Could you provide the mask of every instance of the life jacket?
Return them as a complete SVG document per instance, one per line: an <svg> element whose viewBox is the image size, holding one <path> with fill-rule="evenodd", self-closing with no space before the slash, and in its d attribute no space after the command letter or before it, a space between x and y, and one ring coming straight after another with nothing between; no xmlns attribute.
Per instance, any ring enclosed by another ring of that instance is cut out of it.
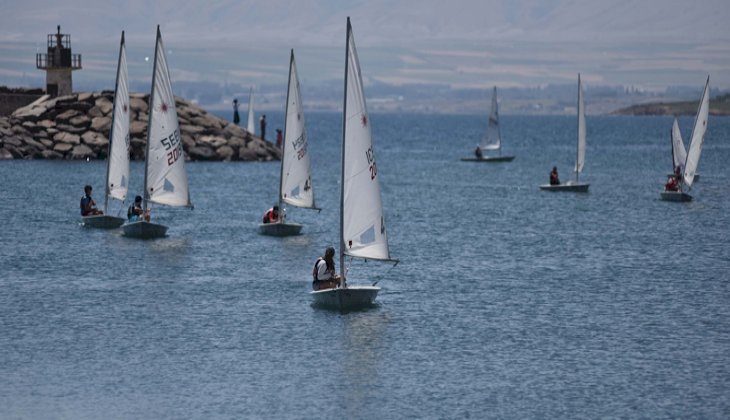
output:
<svg viewBox="0 0 730 420"><path fill-rule="evenodd" d="M274 213L273 208L268 210L267 210L263 217L263 222L264 224L271 223L279 219L277 218L279 217L274 218Z"/></svg>
<svg viewBox="0 0 730 420"><path fill-rule="evenodd" d="M319 257L316 261L314 265L312 273L313 279L314 281L318 280L318 266L320 261L324 261L325 260L321 257Z"/></svg>
<svg viewBox="0 0 730 420"><path fill-rule="evenodd" d="M92 198L85 195L81 197L80 204L81 215L85 216L90 212L86 210L93 202Z"/></svg>

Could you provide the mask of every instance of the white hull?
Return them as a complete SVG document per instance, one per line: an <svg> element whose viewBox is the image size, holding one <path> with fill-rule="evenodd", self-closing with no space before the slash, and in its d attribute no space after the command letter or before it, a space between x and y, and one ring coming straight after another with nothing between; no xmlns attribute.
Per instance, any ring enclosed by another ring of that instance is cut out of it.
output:
<svg viewBox="0 0 730 420"><path fill-rule="evenodd" d="M263 235L282 237L289 236L299 235L302 229L302 224L284 223L270 223L268 224L259 224L259 233Z"/></svg>
<svg viewBox="0 0 730 420"><path fill-rule="evenodd" d="M380 288L375 286L352 285L345 288L337 288L315 291L310 292L315 306L326 308L342 310L349 310L365 308L372 306L376 298Z"/></svg>
<svg viewBox="0 0 730 420"><path fill-rule="evenodd" d="M491 157L487 156L481 157L483 158L469 157L461 158L461 161L478 162L508 162L513 160L515 156L495 156Z"/></svg>
<svg viewBox="0 0 730 420"><path fill-rule="evenodd" d="M660 194L661 199L665 201L686 202L692 201L692 196L686 193L679 191L662 191Z"/></svg>
<svg viewBox="0 0 730 420"><path fill-rule="evenodd" d="M163 225L153 223L144 221L136 221L130 223L124 224L122 228L124 236L141 239L152 239L165 237L168 227Z"/></svg>
<svg viewBox="0 0 730 420"><path fill-rule="evenodd" d="M89 216L82 217L82 223L87 227L105 229L115 229L120 227L127 219L123 218L106 215L95 215Z"/></svg>
<svg viewBox="0 0 730 420"><path fill-rule="evenodd" d="M589 186L591 184L579 183L573 183L569 182L565 184L553 185L548 184L540 185L541 190L557 192L563 191L564 192L588 192Z"/></svg>

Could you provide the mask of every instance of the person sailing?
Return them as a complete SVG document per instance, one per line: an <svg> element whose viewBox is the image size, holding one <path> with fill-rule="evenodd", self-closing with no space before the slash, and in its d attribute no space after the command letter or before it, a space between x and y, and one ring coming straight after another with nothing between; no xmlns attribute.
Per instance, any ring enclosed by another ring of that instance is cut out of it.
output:
<svg viewBox="0 0 730 420"><path fill-rule="evenodd" d="M312 274L313 278L312 287L314 291L334 288L340 285L340 276L337 276L334 259L335 251L333 247L327 247L324 256L318 258L315 263Z"/></svg>
<svg viewBox="0 0 730 420"><path fill-rule="evenodd" d="M263 223L265 224L274 223L278 222L280 218L279 208L276 204L273 207L267 210L264 214L263 219Z"/></svg>
<svg viewBox="0 0 730 420"><path fill-rule="evenodd" d="M135 199L133 204L129 206L127 214L129 223L143 219L142 218L144 214L144 221L149 221L149 210L147 210L146 216L142 206L142 197L138 195L135 198Z"/></svg>
<svg viewBox="0 0 730 420"><path fill-rule="evenodd" d="M558 174L557 168L555 165L550 173L550 185L560 185L560 182Z"/></svg>
<svg viewBox="0 0 730 420"><path fill-rule="evenodd" d="M92 188L91 185L86 185L84 188L84 194L80 201L80 206L81 216L103 215L103 211L96 208L96 204L91 196L92 192Z"/></svg>

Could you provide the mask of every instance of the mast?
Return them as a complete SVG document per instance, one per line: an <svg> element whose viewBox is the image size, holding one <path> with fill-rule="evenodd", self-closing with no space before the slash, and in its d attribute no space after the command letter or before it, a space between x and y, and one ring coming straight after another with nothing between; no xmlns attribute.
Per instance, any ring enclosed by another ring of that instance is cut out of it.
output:
<svg viewBox="0 0 730 420"><path fill-rule="evenodd" d="M501 156L501 127L499 123L499 115L497 99L496 86L494 86L493 95L493 99L495 107L495 115L497 119L497 133L499 141L499 146L498 148L499 156Z"/></svg>
<svg viewBox="0 0 730 420"><path fill-rule="evenodd" d="M286 101L285 112L285 120L283 137L282 144L281 154L280 177L279 189L278 198L278 204L280 216L279 218L280 222L284 222L282 220L283 211L282 206L282 194L284 178L283 179L284 165L284 158L287 144L286 143L286 124L288 117L288 113L290 97L291 81L292 70L294 61L294 55L292 47L290 55L290 60L289 75L288 80Z"/></svg>
<svg viewBox="0 0 730 420"><path fill-rule="evenodd" d="M576 159L575 173L576 177L576 183L578 183L579 177L579 168L580 162L579 164L580 152L580 124L581 102L581 89L582 91L580 76L580 72L578 75L578 86L577 109L577 136Z"/></svg>
<svg viewBox="0 0 730 420"><path fill-rule="evenodd" d="M143 214L146 214L147 208L147 202L150 197L148 189L148 172L149 170L148 165L149 161L150 139L152 120L151 116L154 108L154 97L156 77L157 63L159 41L161 37L160 28L157 24L157 31L155 51L155 56L153 64L153 76L148 110L149 108L150 117L148 122L148 126L145 153L145 166L144 189Z"/></svg>
<svg viewBox="0 0 730 420"><path fill-rule="evenodd" d="M341 172L340 205L340 230L339 234L340 244L340 259L341 287L346 289L345 266L344 268L345 258L345 245L343 236L344 232L344 190L345 152L346 140L345 136L346 132L347 110L347 95L349 63L349 42L351 30L350 18L348 15L347 19L346 42L345 68L344 79L343 112L342 137Z"/></svg>
<svg viewBox="0 0 730 420"><path fill-rule="evenodd" d="M674 138L674 124L670 130L670 138L672 154L672 169L671 173L674 174L675 168L676 156L675 158ZM676 122L676 116L675 118L675 124Z"/></svg>
<svg viewBox="0 0 730 420"><path fill-rule="evenodd" d="M114 130L114 125L116 114L118 90L119 78L123 47L125 42L124 35L124 31L122 31L119 53L117 70L116 74L114 96L111 125L109 139L110 139L108 147L105 189L104 214L108 214L108 198L110 193L109 182L109 177L111 162L113 134Z"/></svg>

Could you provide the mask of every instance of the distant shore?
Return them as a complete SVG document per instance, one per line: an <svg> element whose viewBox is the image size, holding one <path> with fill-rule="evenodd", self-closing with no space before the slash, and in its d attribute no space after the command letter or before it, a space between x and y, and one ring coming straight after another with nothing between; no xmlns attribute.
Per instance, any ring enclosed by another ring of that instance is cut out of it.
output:
<svg viewBox="0 0 730 420"><path fill-rule="evenodd" d="M635 105L617 110L609 114L612 115L631 115L635 116L648 115L671 115L678 116L682 115L691 116L695 115L697 111L698 105L698 101L684 101L682 102L672 102L668 103L660 102ZM721 116L730 116L730 94L716 97L710 99L710 115Z"/></svg>

